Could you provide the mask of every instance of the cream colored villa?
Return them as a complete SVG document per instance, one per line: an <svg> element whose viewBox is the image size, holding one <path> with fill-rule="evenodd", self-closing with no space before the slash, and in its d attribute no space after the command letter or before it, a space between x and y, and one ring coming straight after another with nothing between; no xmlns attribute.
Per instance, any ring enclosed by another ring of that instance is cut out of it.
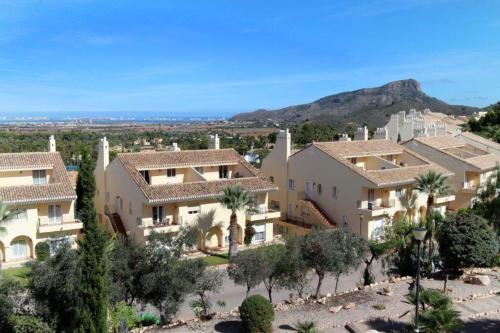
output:
<svg viewBox="0 0 500 333"><path fill-rule="evenodd" d="M276 191L277 187L246 161L233 149L218 149L218 144L210 143L216 149L184 151L173 151L138 153L121 153L109 164L108 142L104 137L99 144L99 153L97 167L95 171L97 184L96 205L100 221L104 223L109 221L115 230L123 232L142 242L147 240L152 231L176 234L182 226L197 225L199 229L198 248L213 247L224 247L228 245L230 211L219 204L216 200L226 185L238 184L255 195L256 203L256 212L238 211L238 242L242 243L245 224L250 222L255 229L254 244L273 240L273 222L280 216L279 211L268 210L268 192Z"/></svg>
<svg viewBox="0 0 500 333"><path fill-rule="evenodd" d="M278 232L283 234L292 233L304 233L315 225L325 225L348 226L352 231L360 234L366 238L376 237L386 221L407 214L411 220L417 221L420 217L425 215L427 195L412 190L416 176L435 170L449 176L454 175L447 170L389 140L322 142L316 142L291 155L291 135L287 130L279 132L274 150L263 160L262 171L279 187L279 191L270 194L270 205L281 210L281 220L278 224ZM453 195L436 198L435 209L444 213L447 203L455 199Z"/></svg>
<svg viewBox="0 0 500 333"><path fill-rule="evenodd" d="M439 137L425 137L417 138L403 144L408 148L434 161L454 173L454 177L450 177L450 182L455 192L456 200L449 203L449 208L454 210L471 206L485 188L488 181L495 181L495 171L500 163L500 157L482 149L476 147L466 141L462 137L444 136Z"/></svg>
<svg viewBox="0 0 500 333"><path fill-rule="evenodd" d="M52 135L49 142L49 152L29 153L8 153L0 154L0 201L7 204L16 209L17 214L4 225L5 231L0 233L0 260L7 266L30 259L35 257L34 249L37 243L44 241L49 243L51 250L56 249L64 240L76 245L74 241L79 234L83 224L75 218L74 209L76 194L68 176L62 159L59 153L55 151L55 142Z"/></svg>

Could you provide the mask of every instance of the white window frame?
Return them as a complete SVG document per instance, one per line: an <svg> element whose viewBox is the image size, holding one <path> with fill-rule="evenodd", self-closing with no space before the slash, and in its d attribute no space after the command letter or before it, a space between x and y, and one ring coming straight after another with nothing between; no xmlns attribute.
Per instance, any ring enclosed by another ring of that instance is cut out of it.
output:
<svg viewBox="0 0 500 333"><path fill-rule="evenodd" d="M170 178L175 178L176 176L176 169L174 168L168 168L167 171L167 177Z"/></svg>
<svg viewBox="0 0 500 333"><path fill-rule="evenodd" d="M33 184L36 185L43 185L47 184L47 175L46 170L42 169L43 170L33 170Z"/></svg>
<svg viewBox="0 0 500 333"><path fill-rule="evenodd" d="M295 190L295 183L294 179L288 179L288 190Z"/></svg>
<svg viewBox="0 0 500 333"><path fill-rule="evenodd" d="M27 220L27 209L15 209L14 213L12 217L12 220L20 221L21 220Z"/></svg>
<svg viewBox="0 0 500 333"><path fill-rule="evenodd" d="M190 215L194 215L199 214L201 209L200 210L200 206L190 206L192 207L188 207L187 213Z"/></svg>
<svg viewBox="0 0 500 333"><path fill-rule="evenodd" d="M153 224L155 224L162 223L163 221L164 207L162 206L153 206L152 209L152 216ZM156 216L156 222L155 219L155 214ZM155 213L156 210L156 215Z"/></svg>
<svg viewBox="0 0 500 333"><path fill-rule="evenodd" d="M11 241L10 249L10 253L13 258L25 258L29 256L28 243L26 239L19 239L12 242ZM23 246L22 247L19 245L23 244Z"/></svg>
<svg viewBox="0 0 500 333"><path fill-rule="evenodd" d="M63 223L63 218L62 209L61 205L48 205L48 224L51 225L58 225Z"/></svg>

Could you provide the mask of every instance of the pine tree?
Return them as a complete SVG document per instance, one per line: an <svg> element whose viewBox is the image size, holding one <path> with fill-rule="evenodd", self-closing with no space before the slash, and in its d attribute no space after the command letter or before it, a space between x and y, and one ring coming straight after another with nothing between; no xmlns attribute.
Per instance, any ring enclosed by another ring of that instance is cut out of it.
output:
<svg viewBox="0 0 500 333"><path fill-rule="evenodd" d="M99 227L94 204L94 196L96 188L93 172L93 165L87 156L82 162L77 182L77 192L79 196L77 203L77 211L83 223L83 237L78 243L79 247L80 275L79 298L76 311L76 317L79 332L102 333L108 332L107 321L108 293L106 259L105 259L108 237Z"/></svg>

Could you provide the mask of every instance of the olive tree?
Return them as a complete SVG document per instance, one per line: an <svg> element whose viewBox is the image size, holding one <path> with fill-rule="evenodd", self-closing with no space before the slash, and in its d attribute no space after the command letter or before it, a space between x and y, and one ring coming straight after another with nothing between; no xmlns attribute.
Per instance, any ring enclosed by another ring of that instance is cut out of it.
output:
<svg viewBox="0 0 500 333"><path fill-rule="evenodd" d="M248 297L250 290L262 282L264 278L265 266L261 259L261 255L254 249L238 252L232 259L227 269L228 275L236 284L246 286L246 297Z"/></svg>

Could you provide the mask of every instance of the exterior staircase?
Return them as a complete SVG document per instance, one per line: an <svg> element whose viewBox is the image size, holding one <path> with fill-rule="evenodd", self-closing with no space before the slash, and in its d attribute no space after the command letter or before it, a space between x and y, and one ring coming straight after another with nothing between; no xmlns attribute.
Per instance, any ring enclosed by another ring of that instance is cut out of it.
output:
<svg viewBox="0 0 500 333"><path fill-rule="evenodd" d="M304 207L305 205L314 216L314 217L324 225L329 228L332 228L336 227L336 223L332 220L330 218L316 203L316 202L310 199L305 199L301 201L305 202L304 203Z"/></svg>
<svg viewBox="0 0 500 333"><path fill-rule="evenodd" d="M111 214L107 214L114 232L117 234L119 233L123 235L126 239L127 235L126 230L121 219L120 215L117 213L113 213Z"/></svg>

